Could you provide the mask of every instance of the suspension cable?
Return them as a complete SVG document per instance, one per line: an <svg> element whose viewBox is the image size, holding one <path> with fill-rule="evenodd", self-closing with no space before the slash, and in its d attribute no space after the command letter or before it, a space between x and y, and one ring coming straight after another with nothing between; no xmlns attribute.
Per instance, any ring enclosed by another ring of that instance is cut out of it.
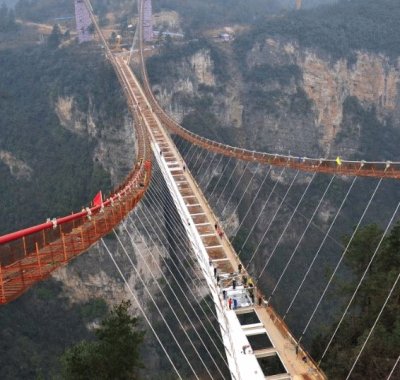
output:
<svg viewBox="0 0 400 380"><path fill-rule="evenodd" d="M178 248L177 252L180 252L185 260L187 264L193 271L199 280L201 280L200 279L195 270L188 260L184 252L183 253L179 247ZM166 220L167 225L170 227L171 231L173 231L175 237L178 237L177 236L173 227L174 227L170 222ZM209 310L215 318L217 318L212 309L207 302L204 303L208 306ZM143 215L149 223L149 225L152 225L149 221L146 214L139 208ZM185 265L182 265L182 267L190 279L191 278L192 278L185 268ZM207 315L203 309L202 307L202 310L205 316L209 321L211 326L213 327L213 326ZM158 215L156 214L158 213L154 212L149 214L152 219L154 220L153 214ZM169 210L170 215L174 215L174 212L170 207ZM166 237L164 233L161 229L159 229L162 236ZM157 206L161 208L161 202L160 204L157 200ZM189 291L191 291L190 287L189 287L184 279L183 280L185 281L187 288L188 286ZM179 220L175 219L176 223L181 222L180 218ZM179 271L174 262L173 260L172 262L178 271ZM197 289L198 288L194 281L193 283L195 285ZM147 198L143 201L147 202ZM159 238L157 234L156 232L156 236Z"/></svg>
<svg viewBox="0 0 400 380"><path fill-rule="evenodd" d="M152 238L150 233L141 221L138 215L138 220L140 221L142 226L146 231L149 238L158 251L163 262L174 279L175 283L177 284L179 289L184 296L188 304L191 308L194 314L200 323L202 327L206 333L208 337L213 344L222 360L229 369L229 367L225 358L221 354L218 347L215 343L215 340L211 336L202 321L198 314L192 305L185 292L180 285L178 280L173 273L173 272L169 267L167 262L164 258L158 246ZM140 236L147 249L151 255L158 268L164 277L165 277L164 273L163 273L161 268L158 264L151 251L149 246L145 240L141 235L132 218L129 215L128 217L134 227L136 231ZM201 308L201 304L197 301L197 299L192 292L193 297ZM168 285L174 293L175 293L172 289L168 282ZM217 338L220 335L216 332ZM204 345L205 345L201 338L200 339ZM178 268L175 269L179 272ZM190 288L186 283L189 290ZM221 343L223 343L221 339Z"/></svg>
<svg viewBox="0 0 400 380"><path fill-rule="evenodd" d="M345 196L342 201L336 213L334 218L329 227L317 251L302 280L299 287L298 287L294 296L291 301L289 306L286 311L283 317L284 321L286 317L297 297L313 266L331 230L336 221L336 220L340 213L358 177L354 177L351 184L348 189Z"/></svg>
<svg viewBox="0 0 400 380"><path fill-rule="evenodd" d="M204 187L205 191L204 192L207 190L213 178L213 172L212 172L210 177L208 181L206 186ZM219 165L221 164L222 160L225 157L222 155L220 155L220 158L216 166L214 167L218 169Z"/></svg>
<svg viewBox="0 0 400 380"><path fill-rule="evenodd" d="M376 326L384 309L385 309L386 305L390 298L399 280L400 276L400 271L383 305L373 325L368 334L350 370L346 378L346 380L348 380L351 375L353 370L359 359L366 345Z"/></svg>
<svg viewBox="0 0 400 380"><path fill-rule="evenodd" d="M307 224L291 255L274 288L272 291L268 301L269 302L277 289L290 264L299 247L315 216L325 197L335 177L335 175L333 175L317 205L310 219L309 219Z"/></svg>
<svg viewBox="0 0 400 380"><path fill-rule="evenodd" d="M252 176L248 182L246 187L244 191L243 190L242 195L239 200L233 212L233 214L237 214L236 213L239 208L244 197L247 193L247 192L255 177L261 165L257 164L256 169L252 175ZM234 232L233 235L235 234Z"/></svg>
<svg viewBox="0 0 400 380"><path fill-rule="evenodd" d="M210 377L213 378L213 377L209 371L209 369L204 362L201 356L194 345L193 342L175 312L173 308L161 287L157 278L153 273L144 257L140 250L134 242L134 240L131 234L124 223L123 226L130 239L132 246L139 254L146 267L159 289L167 303L173 313L185 335L189 340L193 348ZM162 271L155 258L153 254L150 250L142 237L142 241L145 243L146 247L152 258L154 263L174 296L190 325L204 347L207 353L216 367L220 374L223 375L219 367L215 362L206 345L196 329L187 313L174 290L173 289L169 281ZM133 221L129 216L129 220L133 223ZM150 236L149 232L146 230L147 235Z"/></svg>
<svg viewBox="0 0 400 380"><path fill-rule="evenodd" d="M178 341L175 336L169 325L165 319L163 314L159 308L153 297L151 293L148 289L140 273L128 254L125 247L115 230L114 228L113 231L124 252L131 264L136 274L141 282L143 286L157 310L165 324L167 328L171 334L174 340L182 354L189 366L195 376L197 380L200 380L196 372L192 366L185 353L183 349Z"/></svg>
<svg viewBox="0 0 400 380"><path fill-rule="evenodd" d="M189 153L191 148L194 146L186 141L182 139L183 143L182 144L181 153L180 153L183 158Z"/></svg>
<svg viewBox="0 0 400 380"><path fill-rule="evenodd" d="M239 257L248 240L255 228L255 227L259 220L270 199L276 188L278 184L279 180L285 172L286 168L284 167L281 171L278 178L275 182L275 183L270 192L264 204L250 230L247 236L238 253Z"/></svg>
<svg viewBox="0 0 400 380"><path fill-rule="evenodd" d="M242 225L243 224L252 208L252 207L257 199L260 192L263 187L263 186L271 171L272 167L270 165L267 173L264 177L263 180L256 193L252 200L252 201L246 213L238 227L234 232L233 235L237 236L236 235L240 229Z"/></svg>
<svg viewBox="0 0 400 380"><path fill-rule="evenodd" d="M129 283L126 279L121 270L119 266L116 262L111 252L105 242L103 238L101 238L101 241L106 250L119 273L125 284L135 301L139 309L143 315L146 321L157 340L162 349L167 357L178 377L182 380L182 377L173 362L165 347L159 337L148 317L146 313L142 307L136 295L133 291Z"/></svg>
<svg viewBox="0 0 400 380"><path fill-rule="evenodd" d="M190 152L194 146L195 148L197 147L192 144L188 144L189 146L189 148L186 153L182 153L182 156L185 161L186 162Z"/></svg>
<svg viewBox="0 0 400 380"><path fill-rule="evenodd" d="M199 181L199 186L200 188L203 184L203 180L206 180L207 178L207 174L209 171L214 162L214 161L217 156L218 155L214 153L212 160L211 159L207 167L204 171L204 175L203 176ZM205 189L206 191L206 188Z"/></svg>
<svg viewBox="0 0 400 380"><path fill-rule="evenodd" d="M400 359L400 355L399 355L395 363L394 364L394 365L386 380L390 380L398 364Z"/></svg>
<svg viewBox="0 0 400 380"><path fill-rule="evenodd" d="M184 244L186 243L182 240L182 236L177 234L175 230L176 225L183 222L175 213L176 208L174 203L172 203L171 199L164 201L161 199L161 195L158 194L156 190L151 187L149 189L149 197L154 193L153 197L154 203L157 203L156 207L160 208L166 205L168 211L170 216L174 218L175 224L173 226L169 220L164 221L170 228L170 232L175 236L176 240ZM159 186L163 186L162 185L163 178L160 171L155 171L153 179L155 184L159 184ZM186 254L179 249L179 251L189 267L191 267L193 271L196 275L199 280L201 280L197 273L193 267L187 259ZM217 318L213 311L206 301L206 303L214 317ZM148 215L154 220L154 215L159 215L155 212ZM160 233L165 237L164 233L160 228ZM147 197L145 197L144 202L148 202ZM188 272L186 272L189 278L191 278ZM186 271L184 264L182 268ZM145 218L148 219L146 214L144 214ZM196 247L199 248L196 243Z"/></svg>
<svg viewBox="0 0 400 380"><path fill-rule="evenodd" d="M344 319L357 293L368 271L371 266L373 261L378 253L382 243L388 232L397 213L400 206L400 202L399 202L389 221L383 234L382 235L380 240L363 274L344 311L341 318L332 335L318 363L320 364L327 352L334 338Z"/></svg>
<svg viewBox="0 0 400 380"><path fill-rule="evenodd" d="M205 150L206 154L205 157L202 157L204 150L202 150L202 151L198 157L198 158L193 166L193 170L191 170L193 177L199 174L199 172L205 161L208 157L211 151ZM199 166L196 171L196 167L198 162L201 157L200 163L201 161L200 168Z"/></svg>
<svg viewBox="0 0 400 380"><path fill-rule="evenodd" d="M214 316L218 322L219 323L218 319L217 318L212 310L208 304L206 300L205 301L211 312ZM188 263L190 267L191 265L187 260L186 255L182 254L187 263ZM207 319L209 320L207 314L204 313L204 310L202 310ZM170 215L173 215L173 211L172 213L170 208L169 213L170 211ZM210 321L211 326L214 330L215 332L214 326L213 326ZM183 265L183 268L186 272L187 273L186 269ZM157 173L156 176L160 176L161 175ZM216 331L217 336L219 337L218 333ZM163 234L163 233L160 229L161 234ZM199 248L196 243L197 248L199 249ZM159 202L159 207L161 207ZM221 325L220 327L223 329L223 328ZM181 221L179 218L179 222ZM197 275L195 271L194 273ZM190 287L189 290L190 291L191 291ZM173 231L175 230L173 229L172 229ZM167 222L168 224L168 221Z"/></svg>
<svg viewBox="0 0 400 380"><path fill-rule="evenodd" d="M216 204L217 206L226 188L230 182L234 173L235 172L237 167L239 163L239 161L236 161L235 165L233 170L232 170L227 182L226 183L218 198L216 202Z"/></svg>
<svg viewBox="0 0 400 380"><path fill-rule="evenodd" d="M331 283L336 273L346 254L350 245L354 238L373 200L376 194L376 193L380 186L383 179L384 178L380 178L360 218L345 249L342 254L333 272L330 277L328 282L315 307L302 333L299 339L299 343L300 342L308 328L315 314Z"/></svg>
<svg viewBox="0 0 400 380"><path fill-rule="evenodd" d="M225 166L224 166L220 175L219 174L219 178L210 194L210 200L214 193L214 192L217 188L221 180L222 179L226 169L228 168L230 163L232 159L232 157L229 157L228 161ZM222 154L221 159L224 157Z"/></svg>
<svg viewBox="0 0 400 380"><path fill-rule="evenodd" d="M299 174L299 170L297 170L295 175L286 191L284 196L281 201L272 218L271 219L267 228L264 232L262 237L259 242L250 259L247 265L249 267L257 252L263 242L273 223L283 204L293 185ZM258 278L256 282L257 283L259 279L259 275Z"/></svg>
<svg viewBox="0 0 400 380"><path fill-rule="evenodd" d="M197 276L198 279L200 280L195 270L191 264L189 262L185 256L185 254L181 251L179 247L178 246L177 252L179 251L184 258L189 267L190 267ZM143 215L146 219L148 221L149 225L152 225L148 219L144 211L139 208ZM190 292L191 289L182 275L181 273L180 275ZM191 278L190 274L189 273L185 267L185 265L182 265L182 267L189 278ZM216 318L216 317L213 311L207 302L205 302L213 316ZM179 273L180 273L178 268L172 259L172 263L178 272ZM162 231L159 227L160 232L165 239L166 237ZM203 312L208 320L207 315L203 309ZM199 290L197 285L193 282L193 283L198 290ZM156 235L158 238L161 244L161 241L158 236L159 235ZM212 327L212 324L210 320L209 321L209 322ZM156 232L154 228L153 229L156 234L158 234ZM171 228L171 224L168 224L170 227ZM191 292L194 297L196 296ZM170 269L171 273L173 272ZM154 220L153 216L152 219Z"/></svg>
<svg viewBox="0 0 400 380"><path fill-rule="evenodd" d="M261 277L263 273L267 267L270 261L274 255L280 243L282 238L286 232L298 209L304 198L314 179L316 175L316 172L314 172L302 195L297 204L283 230L278 240L275 245L271 254L268 258L260 273L259 273L257 282Z"/></svg>
<svg viewBox="0 0 400 380"><path fill-rule="evenodd" d="M197 157L196 162L197 162L199 155L199 153L198 153L202 148L198 146L196 146L190 158L189 157L185 159L185 161L188 167L188 169L191 164L192 166L192 161L196 159L194 158Z"/></svg>
<svg viewBox="0 0 400 380"><path fill-rule="evenodd" d="M204 164L207 160L210 154L214 154L212 152L208 151L207 150L207 154L206 156L203 160L202 164L201 164L197 173L196 172L197 177L198 175L199 177L202 172L203 166ZM198 181L197 181L198 183L200 182Z"/></svg>
<svg viewBox="0 0 400 380"><path fill-rule="evenodd" d="M238 181L237 181L235 186L231 193L231 194L225 204L225 206L220 214L223 215L226 208L227 208L232 197L236 191L237 188L241 182L246 171L250 163L251 162L247 162Z"/></svg>

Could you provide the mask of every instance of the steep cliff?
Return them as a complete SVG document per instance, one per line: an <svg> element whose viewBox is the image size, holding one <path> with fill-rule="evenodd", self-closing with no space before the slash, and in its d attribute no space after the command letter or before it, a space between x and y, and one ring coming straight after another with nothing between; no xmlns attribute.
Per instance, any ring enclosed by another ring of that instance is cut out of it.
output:
<svg viewBox="0 0 400 380"><path fill-rule="evenodd" d="M365 111L375 110L377 119L384 129L388 124L396 129L400 126L399 109L399 89L400 69L399 63L381 54L358 51L353 62L345 58L336 61L318 50L300 48L296 42L267 38L250 46L243 57L236 58L230 46L205 45L188 57L176 58L176 68L171 70L171 77L178 79L155 83L154 88L162 105L181 121L192 112L201 108L216 115L221 129L228 134L239 134L231 128L241 128L247 137L246 146L272 152L314 156L332 156L345 151L349 158L361 149L361 125L348 125L345 102L350 98L356 99ZM222 80L215 75L215 63L210 56L210 49L221 49L226 59L222 68L229 78ZM342 137L351 134L351 143ZM391 159L396 152L391 151L386 158ZM211 102L204 106L199 99Z"/></svg>

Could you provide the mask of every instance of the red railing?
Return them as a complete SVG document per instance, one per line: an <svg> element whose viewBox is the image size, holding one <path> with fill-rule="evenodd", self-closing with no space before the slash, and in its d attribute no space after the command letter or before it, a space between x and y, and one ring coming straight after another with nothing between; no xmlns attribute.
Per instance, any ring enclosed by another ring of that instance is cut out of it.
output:
<svg viewBox="0 0 400 380"><path fill-rule="evenodd" d="M16 298L34 283L47 277L52 271L65 264L78 255L84 252L102 237L110 232L135 206L143 196L149 182L151 174L151 161L146 161L141 167L123 189L116 193L105 201L102 206L88 208L80 212L0 237L0 304L6 303Z"/></svg>
<svg viewBox="0 0 400 380"><path fill-rule="evenodd" d="M53 271L85 251L102 237L110 232L136 205L143 196L148 186L151 176L151 151L147 131L143 123L143 116L140 112L137 99L128 89L129 85L109 49L99 29L100 37L105 45L107 57L113 66L125 93L129 108L135 120L136 150L138 161L126 179L102 205L85 209L79 212L38 225L5 235L0 237L0 304L4 304L15 299L29 288L34 283L47 277Z"/></svg>
<svg viewBox="0 0 400 380"><path fill-rule="evenodd" d="M0 237L0 304L6 303L16 298L34 283L45 278L53 271L85 251L102 237L110 232L136 205L143 196L148 186L151 176L151 160L140 160L123 186L111 196L100 206L85 209L80 212L60 218L52 220L42 224L5 235Z"/></svg>

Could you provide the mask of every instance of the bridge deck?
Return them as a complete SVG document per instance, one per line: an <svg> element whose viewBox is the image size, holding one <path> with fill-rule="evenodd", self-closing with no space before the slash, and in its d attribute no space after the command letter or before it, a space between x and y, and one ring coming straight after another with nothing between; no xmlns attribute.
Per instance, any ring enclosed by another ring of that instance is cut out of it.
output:
<svg viewBox="0 0 400 380"><path fill-rule="evenodd" d="M251 332L249 328L242 327L242 334L247 342L246 336L267 332L268 339L273 347L266 346L254 353L243 353L245 346L237 347L238 353L237 361L248 360L267 356L276 355L283 364L285 371L281 374L273 374L281 378L287 378L287 372L295 379L325 379L324 375L314 364L309 356L299 348L298 354L296 354L296 343L286 326L278 317L272 308L265 305L256 305L254 301L262 294L254 288L250 288L245 284L240 283L245 274L249 280L250 276L243 270L238 274L238 267L241 262L229 241L222 231L217 219L203 194L185 164L172 140L160 123L155 121L157 117L152 111L135 77L121 57L117 57L117 61L125 75L131 91L136 99L139 107L153 140L156 155L158 160L164 160L169 171L192 219L190 223L194 224L202 240L211 264L217 270L213 273L220 280L218 288L220 300L226 309L225 313L231 318L233 314L237 320L236 313L229 308L227 300L230 296L237 299L240 307L247 307L248 311L254 311L262 325ZM233 287L234 279L238 286ZM261 355L267 351L269 355ZM242 339L238 344L244 343ZM240 313L240 308L235 311Z"/></svg>

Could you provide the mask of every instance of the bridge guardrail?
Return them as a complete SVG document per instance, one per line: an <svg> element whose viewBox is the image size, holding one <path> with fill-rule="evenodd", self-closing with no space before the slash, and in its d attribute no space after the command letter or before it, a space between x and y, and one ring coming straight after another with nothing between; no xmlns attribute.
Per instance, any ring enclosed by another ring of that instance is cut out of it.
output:
<svg viewBox="0 0 400 380"><path fill-rule="evenodd" d="M128 101L128 106L134 117L137 147L136 154L139 159L123 183L115 189L108 199L103 202L101 206L88 207L81 211L64 217L51 219L44 223L15 232L0 236L0 304L6 303L16 298L34 283L46 277L54 270L86 250L100 238L112 230L142 198L151 178L151 151L146 130L143 124L143 117L139 113L134 100L127 90L128 83L125 83L124 78L98 26L89 2L85 0L87 6L106 51L106 56L113 66Z"/></svg>

